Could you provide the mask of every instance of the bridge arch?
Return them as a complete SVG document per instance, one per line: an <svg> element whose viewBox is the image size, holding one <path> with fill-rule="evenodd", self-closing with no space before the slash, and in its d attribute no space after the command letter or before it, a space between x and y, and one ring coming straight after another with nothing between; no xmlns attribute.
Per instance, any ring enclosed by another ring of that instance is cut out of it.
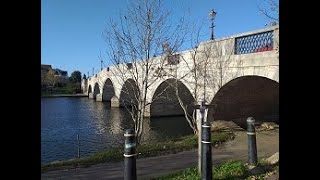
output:
<svg viewBox="0 0 320 180"><path fill-rule="evenodd" d="M93 97L93 99L96 99L96 95L100 93L99 83L98 85L97 81L94 86Z"/></svg>
<svg viewBox="0 0 320 180"><path fill-rule="evenodd" d="M113 83L112 82L109 78L107 78L103 86L102 95L102 101L111 101L111 99L114 95L115 97L115 92Z"/></svg>
<svg viewBox="0 0 320 180"><path fill-rule="evenodd" d="M88 96L90 92L91 93L92 93L92 89L91 85L89 85L88 90Z"/></svg>
<svg viewBox="0 0 320 180"><path fill-rule="evenodd" d="M169 78L162 82L156 89L152 97L152 101L150 109L150 113L151 117L168 116L180 115L184 115L184 112L179 103L179 101L176 95L176 86L178 89L179 96L184 105L186 105L186 109L189 114L191 114L194 108L194 98L193 96L186 85L180 81L172 78Z"/></svg>
<svg viewBox="0 0 320 180"><path fill-rule="evenodd" d="M252 75L238 77L230 81L218 90L211 102L211 104L215 106L215 110L210 109L208 113L208 117L209 121L216 120L231 120L242 127L246 128L246 118L250 116L254 117L257 122L272 121L278 123L279 119L278 115L279 113L279 83L276 81L265 77Z"/></svg>
<svg viewBox="0 0 320 180"><path fill-rule="evenodd" d="M120 99L120 107L132 107L132 105L138 105L138 101L139 95L138 93L140 93L139 89L136 83L133 79L127 79L124 83L121 89L120 96L119 101Z"/></svg>

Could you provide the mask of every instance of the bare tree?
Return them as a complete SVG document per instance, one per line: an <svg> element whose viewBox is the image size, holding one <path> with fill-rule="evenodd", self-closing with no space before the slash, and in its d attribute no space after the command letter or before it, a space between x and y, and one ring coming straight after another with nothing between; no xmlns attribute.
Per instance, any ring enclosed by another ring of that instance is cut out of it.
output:
<svg viewBox="0 0 320 180"><path fill-rule="evenodd" d="M110 51L107 52L113 65L110 70L114 77L120 84L125 83L120 93L126 98L119 98L121 101L121 105L125 107L129 112L133 121L138 143L140 141L143 130L143 123L147 108L153 102L147 102L147 96L150 86L154 83L161 77L162 70L165 63L165 56L159 56L165 51L171 54L177 51L183 42L185 37L184 33L185 31L183 18L178 22L169 22L170 12L165 10L160 1L154 0L138 0L131 3L124 14L120 16L119 21L115 21L111 20L109 27L105 32L104 36ZM164 45L171 48L169 51Z"/></svg>
<svg viewBox="0 0 320 180"><path fill-rule="evenodd" d="M194 99L194 104L192 105L195 105L200 101L201 97L200 97L198 92L203 84L203 81L201 81L204 77L204 75L202 71L201 72L208 62L208 59L202 59L198 58L199 54L200 53L198 43L199 45L199 32L201 31L198 31L197 36L197 40L196 45L193 45L191 50L189 52L191 59L192 60L185 58L182 54L180 57L181 60L184 65L183 67L187 69L187 70L179 79L177 73L178 69L176 65L174 70L175 70L173 75L172 75L175 79L174 83L170 84L174 89L175 90L175 94L179 103L179 104L183 111L185 117L190 127L193 131L194 135L195 133L197 136L199 131L197 126L196 111L194 110L194 106L190 107L190 104L184 102L182 98L181 97L181 93L179 85L180 85L179 82L183 79L191 79L190 83L194 84L193 85L193 90L192 88ZM193 109L191 114L189 109Z"/></svg>
<svg viewBox="0 0 320 180"><path fill-rule="evenodd" d="M270 25L280 24L279 23L279 0L261 0L260 4L258 6L259 11L266 17L273 22L270 23ZM279 39L278 37L276 38L275 39L275 48L277 53L279 54ZM279 36L279 34L277 35Z"/></svg>
<svg viewBox="0 0 320 180"><path fill-rule="evenodd" d="M55 71L51 69L50 69L46 75L45 79L46 83L53 87L54 87L59 80L59 79L58 75L57 77Z"/></svg>
<svg viewBox="0 0 320 180"><path fill-rule="evenodd" d="M169 85L174 88L177 99L187 121L194 134L198 135L198 167L200 173L201 163L201 140L200 135L201 129L201 125L197 117L195 105L197 105L204 100L207 104L211 96L209 96L209 89L216 91L222 87L228 77L238 75L229 69L232 68L232 57L234 48L232 40L212 41L200 43L199 39L200 29L196 32L191 34L196 34L196 38L192 38L191 45L193 47L189 51L179 54L181 62L179 66L175 66L175 70L172 75L175 80ZM185 101L182 97L183 92L180 90L181 80L190 85L193 96L193 105L189 101ZM240 66L242 61L238 61L236 67ZM177 70L180 68L185 70ZM208 113L207 118L208 120L209 115Z"/></svg>
<svg viewBox="0 0 320 180"><path fill-rule="evenodd" d="M207 74L206 80L208 85L216 91L220 89L224 84L227 79L232 79L236 76L238 76L241 72L242 60L240 59L234 62L232 58L231 58L234 54L234 46L233 41L224 40L224 41L213 42L213 43L206 47L205 52L204 50L205 57L210 59L207 66L210 68L206 70Z"/></svg>
<svg viewBox="0 0 320 180"><path fill-rule="evenodd" d="M261 0L260 3L259 5L258 3L258 8L261 13L266 17L271 20L277 22L275 23L279 23L279 1L277 0Z"/></svg>
<svg viewBox="0 0 320 180"><path fill-rule="evenodd" d="M172 76L177 80L170 84L175 89L175 93L182 110L183 108L184 115L191 129L193 130L194 134L198 134L199 130L197 126L196 111L193 106L203 100L208 104L211 97L208 90L211 89L211 93L217 92L224 84L227 79L231 79L241 73L242 60L232 61L232 56L234 53L234 48L233 41L231 40L212 41L200 43L199 38L200 30L197 31L196 36L192 42L192 49L179 56L182 62L179 66L175 66L176 68ZM187 83L191 84L194 99L194 103L192 106L188 101L187 103L181 98L180 81L184 81ZM187 69L183 74L177 75L178 67Z"/></svg>

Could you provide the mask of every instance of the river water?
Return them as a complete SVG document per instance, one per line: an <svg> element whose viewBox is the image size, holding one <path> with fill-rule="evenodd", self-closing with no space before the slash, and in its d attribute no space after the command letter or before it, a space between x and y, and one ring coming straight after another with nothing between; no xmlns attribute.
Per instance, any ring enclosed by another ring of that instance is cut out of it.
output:
<svg viewBox="0 0 320 180"><path fill-rule="evenodd" d="M106 102L96 102L92 99L85 97L59 97L55 98L41 98L41 162L46 163L59 160L64 160L78 157L78 147L80 147L80 156L83 157L104 150L123 145L124 141L123 133L125 128L131 128L133 124L129 114L124 108L110 108L110 104ZM163 117L146 119L144 124L145 128L143 142L150 143L154 143L160 140L174 138L193 133L183 115L173 117ZM76 140L78 135L79 141Z"/></svg>

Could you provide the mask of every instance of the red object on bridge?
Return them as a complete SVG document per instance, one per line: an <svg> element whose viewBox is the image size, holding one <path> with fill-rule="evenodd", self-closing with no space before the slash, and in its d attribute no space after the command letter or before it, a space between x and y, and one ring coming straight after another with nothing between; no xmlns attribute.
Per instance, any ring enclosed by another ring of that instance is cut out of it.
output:
<svg viewBox="0 0 320 180"><path fill-rule="evenodd" d="M263 47L257 48L255 52L258 52L269 51L273 50L273 47L270 47L267 46Z"/></svg>

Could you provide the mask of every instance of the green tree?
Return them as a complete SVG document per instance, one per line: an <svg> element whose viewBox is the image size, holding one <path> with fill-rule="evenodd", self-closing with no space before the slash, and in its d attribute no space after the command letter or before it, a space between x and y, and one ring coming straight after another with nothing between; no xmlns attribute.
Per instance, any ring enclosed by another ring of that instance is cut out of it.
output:
<svg viewBox="0 0 320 180"><path fill-rule="evenodd" d="M83 75L83 79L87 79L86 75L84 73Z"/></svg>
<svg viewBox="0 0 320 180"><path fill-rule="evenodd" d="M69 81L72 83L81 83L81 72L76 70L77 71L72 72L71 76L69 77Z"/></svg>

